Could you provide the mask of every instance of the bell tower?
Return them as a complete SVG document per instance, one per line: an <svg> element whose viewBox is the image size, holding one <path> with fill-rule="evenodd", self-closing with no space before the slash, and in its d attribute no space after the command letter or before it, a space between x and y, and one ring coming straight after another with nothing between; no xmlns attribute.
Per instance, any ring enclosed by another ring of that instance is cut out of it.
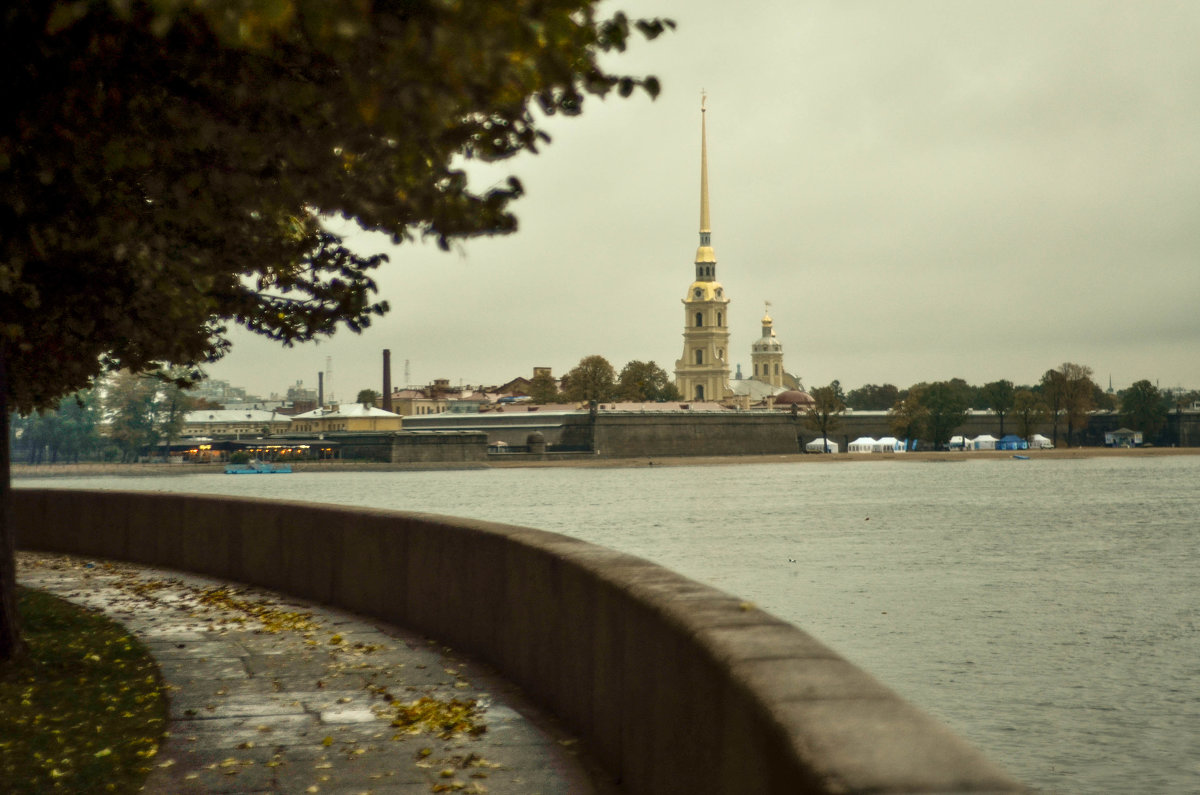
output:
<svg viewBox="0 0 1200 795"><path fill-rule="evenodd" d="M676 385L686 401L719 401L725 397L730 374L727 362L729 330L727 308L729 301L722 286L716 279L716 258L711 243L706 145L705 102L702 98L701 112L702 116L700 209L699 245L695 258L695 278L682 301L684 306L683 357L676 362L675 374Z"/></svg>
<svg viewBox="0 0 1200 795"><path fill-rule="evenodd" d="M779 387L784 387L783 378L784 374L782 345L776 336L773 327L773 321L769 313L770 304L768 301L762 322L762 337L753 344L751 355L754 379Z"/></svg>

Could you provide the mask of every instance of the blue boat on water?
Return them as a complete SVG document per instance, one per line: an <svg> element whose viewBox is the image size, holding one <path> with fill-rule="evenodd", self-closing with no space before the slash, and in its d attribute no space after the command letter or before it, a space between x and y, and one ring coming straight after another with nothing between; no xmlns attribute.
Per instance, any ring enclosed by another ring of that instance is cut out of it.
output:
<svg viewBox="0 0 1200 795"><path fill-rule="evenodd" d="M245 464L228 464L225 468L225 474L285 474L293 472L291 467L286 465L277 465L266 462L253 460Z"/></svg>

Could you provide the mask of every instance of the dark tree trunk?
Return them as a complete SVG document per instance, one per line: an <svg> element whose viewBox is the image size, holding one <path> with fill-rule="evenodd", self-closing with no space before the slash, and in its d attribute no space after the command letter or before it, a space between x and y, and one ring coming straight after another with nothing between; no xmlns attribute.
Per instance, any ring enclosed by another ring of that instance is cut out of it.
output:
<svg viewBox="0 0 1200 795"><path fill-rule="evenodd" d="M10 417L8 403L8 380L4 347L0 344L0 662L13 659L23 654L25 649L20 630L20 625L16 602L15 563L15 532L11 499L10 462L9 440L10 436Z"/></svg>

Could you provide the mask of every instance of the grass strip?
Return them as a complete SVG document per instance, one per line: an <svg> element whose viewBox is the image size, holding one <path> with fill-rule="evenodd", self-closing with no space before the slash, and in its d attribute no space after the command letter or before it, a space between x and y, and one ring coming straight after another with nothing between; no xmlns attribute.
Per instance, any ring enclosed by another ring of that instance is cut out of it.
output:
<svg viewBox="0 0 1200 795"><path fill-rule="evenodd" d="M156 664L144 646L121 626L104 616L37 590L18 588L18 598L29 655L24 660L0 664L0 779L8 793L66 792L75 793L137 792L149 773L166 729L167 703Z"/></svg>

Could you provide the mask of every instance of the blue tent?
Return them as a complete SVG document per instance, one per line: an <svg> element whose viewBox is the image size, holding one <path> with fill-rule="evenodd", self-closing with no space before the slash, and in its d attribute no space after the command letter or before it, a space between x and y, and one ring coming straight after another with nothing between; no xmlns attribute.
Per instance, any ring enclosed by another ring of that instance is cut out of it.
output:
<svg viewBox="0 0 1200 795"><path fill-rule="evenodd" d="M997 450L1023 450L1028 449L1028 444L1025 440L1018 436L1013 434L1008 434L998 441L995 446Z"/></svg>

